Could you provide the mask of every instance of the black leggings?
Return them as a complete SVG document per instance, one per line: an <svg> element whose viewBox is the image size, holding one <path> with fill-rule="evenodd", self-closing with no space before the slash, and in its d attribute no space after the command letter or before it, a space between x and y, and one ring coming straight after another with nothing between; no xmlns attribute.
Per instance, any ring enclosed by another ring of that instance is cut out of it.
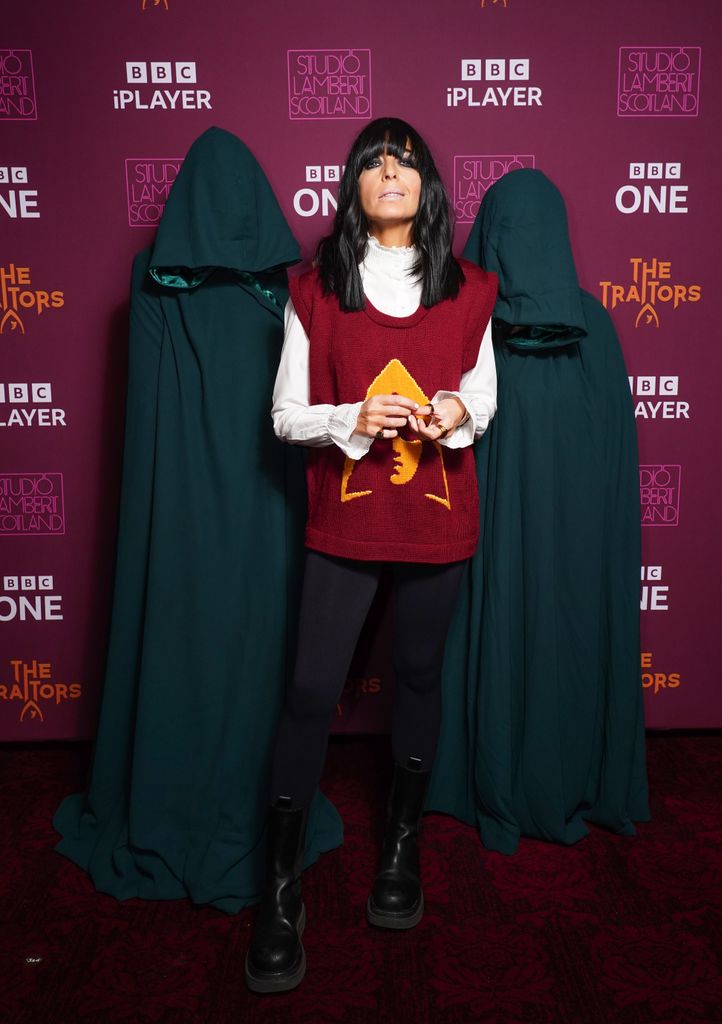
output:
<svg viewBox="0 0 722 1024"><path fill-rule="evenodd" d="M429 769L433 762L440 725L441 703L440 680L445 641L466 561L441 564L372 562L343 559L308 550L301 599L298 646L293 677L287 691L276 738L271 775L271 803L279 796L290 797L291 806L300 807L310 802L323 770L332 715L344 687L354 650L385 565L390 564L394 575L395 601L394 666L396 681L393 710L392 749L395 759L404 766L410 756L420 759L420 768Z"/></svg>

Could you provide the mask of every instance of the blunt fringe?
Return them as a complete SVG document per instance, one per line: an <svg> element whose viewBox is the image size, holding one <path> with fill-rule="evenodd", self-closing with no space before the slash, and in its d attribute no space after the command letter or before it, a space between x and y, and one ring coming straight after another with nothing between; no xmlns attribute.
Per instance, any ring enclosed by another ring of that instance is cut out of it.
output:
<svg viewBox="0 0 722 1024"><path fill-rule="evenodd" d="M340 184L337 208L332 232L319 242L314 260L325 294L335 294L343 311L358 311L364 308L364 294L358 267L366 252L368 229L367 219L361 208L358 185L359 176L370 160L385 151L400 159L411 148L411 162L421 177L421 190L418 210L412 225L412 241L420 254L412 273L423 280L421 304L428 308L447 298L455 298L465 278L462 268L452 254L453 227L448 197L427 145L411 125L397 118L378 118L366 125L353 143Z"/></svg>

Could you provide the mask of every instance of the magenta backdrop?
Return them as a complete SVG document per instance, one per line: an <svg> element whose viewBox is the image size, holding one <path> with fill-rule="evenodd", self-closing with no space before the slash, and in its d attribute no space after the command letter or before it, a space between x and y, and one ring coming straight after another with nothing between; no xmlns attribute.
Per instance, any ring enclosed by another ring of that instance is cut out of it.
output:
<svg viewBox="0 0 722 1024"><path fill-rule="evenodd" d="M163 0L57 3L13 0L0 29L0 354L0 739L49 739L91 736L101 686L117 508L124 396L128 282L132 255L150 242L170 183L192 140L210 124L238 133L258 157L307 256L330 222L340 167L353 137L368 116L397 115L410 120L429 141L457 208L456 252L461 251L483 190L510 166L537 166L549 174L566 198L580 282L607 304L622 340L638 415L643 520L641 679L650 727L722 725L722 698L716 683L714 579L719 579L716 389L721 371L711 270L717 265L716 231L722 10L705 0L668 4L645 0L581 4L576 0L401 0L350 6L313 2L256 5ZM388 629L383 628L360 659L339 711L338 730L384 726L389 700Z"/></svg>

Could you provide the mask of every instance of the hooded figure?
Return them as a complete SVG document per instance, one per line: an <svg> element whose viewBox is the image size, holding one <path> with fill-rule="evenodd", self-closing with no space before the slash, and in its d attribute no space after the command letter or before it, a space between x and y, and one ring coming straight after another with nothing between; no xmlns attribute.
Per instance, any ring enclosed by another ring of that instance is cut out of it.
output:
<svg viewBox="0 0 722 1024"><path fill-rule="evenodd" d="M137 255L133 266L125 439L113 605L103 698L88 792L66 797L53 821L63 838L56 848L88 871L98 889L120 898L189 898L232 912L258 899L262 880L270 755L285 685L288 653L294 646L293 598L302 547L304 484L299 452L277 444L270 417L271 395L282 343L284 307L288 297L286 266L299 261L299 250L263 172L246 146L230 133L211 127L192 145L169 195L154 247ZM305 866L342 841L342 824L336 811L317 789L307 832Z"/></svg>
<svg viewBox="0 0 722 1024"><path fill-rule="evenodd" d="M588 833L587 821L625 835L635 835L634 821L649 821L639 643L640 510L635 420L623 356L611 320L599 301L579 287L569 240L564 202L557 188L539 171L523 169L507 174L487 191L463 255L499 276L499 292L494 312L494 347L498 380L498 412L476 451L482 513L482 535L446 647L442 732L426 809L444 810L477 827L486 848L514 854L520 834L570 845Z"/></svg>

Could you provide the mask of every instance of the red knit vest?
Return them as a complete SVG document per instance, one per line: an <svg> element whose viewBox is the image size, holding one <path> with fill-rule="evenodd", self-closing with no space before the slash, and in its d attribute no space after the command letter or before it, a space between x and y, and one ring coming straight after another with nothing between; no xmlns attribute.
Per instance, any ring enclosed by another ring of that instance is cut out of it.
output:
<svg viewBox="0 0 722 1024"><path fill-rule="evenodd" d="M308 515L305 546L329 554L352 559L444 563L472 556L479 536L479 499L472 446L452 449L435 442L422 441L407 427L397 437L374 441L367 455L354 462L335 445L307 450ZM458 391L462 374L475 366L482 338L496 298L497 276L461 259L466 280L456 299L446 300L428 309L421 306L410 316L396 317L379 312L366 298L364 311L342 312L335 296L324 296L315 269L289 281L292 303L310 340L310 404L355 403L377 394L401 394L423 405L439 390Z"/></svg>

